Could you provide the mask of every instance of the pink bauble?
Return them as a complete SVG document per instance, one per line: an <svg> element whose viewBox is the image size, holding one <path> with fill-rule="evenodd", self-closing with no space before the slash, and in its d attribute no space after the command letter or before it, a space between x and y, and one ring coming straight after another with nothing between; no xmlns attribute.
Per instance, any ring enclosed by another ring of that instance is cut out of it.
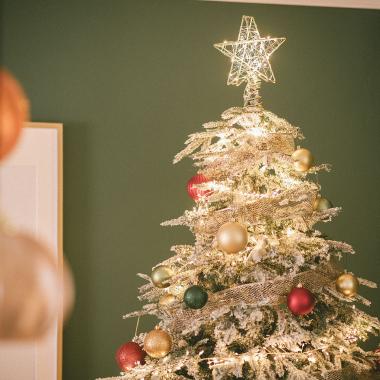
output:
<svg viewBox="0 0 380 380"><path fill-rule="evenodd" d="M377 360L375 360L375 365L377 370L380 371L380 347L376 349L375 352L375 353L379 355Z"/></svg>

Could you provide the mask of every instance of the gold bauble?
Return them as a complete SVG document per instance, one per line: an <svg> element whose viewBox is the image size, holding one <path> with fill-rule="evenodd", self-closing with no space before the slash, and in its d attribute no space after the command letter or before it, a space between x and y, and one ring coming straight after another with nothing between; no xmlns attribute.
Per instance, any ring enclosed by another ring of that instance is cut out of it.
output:
<svg viewBox="0 0 380 380"><path fill-rule="evenodd" d="M313 209L317 211L324 211L329 209L333 207L332 203L326 198L321 197L317 197L314 202L313 205Z"/></svg>
<svg viewBox="0 0 380 380"><path fill-rule="evenodd" d="M235 222L229 222L222 225L219 229L217 233L216 237L218 248L226 253L231 254L236 253L242 250L247 246L248 240L248 233L246 227L239 223Z"/></svg>
<svg viewBox="0 0 380 380"><path fill-rule="evenodd" d="M154 285L159 288L164 288L170 286L170 280L174 273L172 269L168 266L164 265L159 265L161 266L158 266L152 271L151 278Z"/></svg>
<svg viewBox="0 0 380 380"><path fill-rule="evenodd" d="M337 291L347 297L353 297L357 294L359 285L357 278L353 275L349 273L344 273L337 278L336 283L336 287Z"/></svg>
<svg viewBox="0 0 380 380"><path fill-rule="evenodd" d="M147 334L144 340L144 350L150 357L155 358L162 358L166 356L170 352L172 348L172 340L170 335L166 331L156 328Z"/></svg>
<svg viewBox="0 0 380 380"><path fill-rule="evenodd" d="M295 170L300 172L304 172L308 170L312 167L314 159L311 153L308 149L302 148L300 148L293 152L292 156L291 156L294 162L293 165Z"/></svg>
<svg viewBox="0 0 380 380"><path fill-rule="evenodd" d="M169 293L162 295L159 300L159 305L162 306L169 306L176 302L176 297L173 295Z"/></svg>

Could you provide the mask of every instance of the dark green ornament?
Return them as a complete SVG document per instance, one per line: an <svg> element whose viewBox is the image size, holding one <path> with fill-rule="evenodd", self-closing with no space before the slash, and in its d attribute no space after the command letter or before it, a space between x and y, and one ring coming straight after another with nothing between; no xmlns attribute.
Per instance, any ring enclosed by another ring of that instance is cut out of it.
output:
<svg viewBox="0 0 380 380"><path fill-rule="evenodd" d="M208 298L208 294L201 286L195 285L189 288L185 291L184 298L184 302L189 308L194 309L199 309L203 307L207 302Z"/></svg>

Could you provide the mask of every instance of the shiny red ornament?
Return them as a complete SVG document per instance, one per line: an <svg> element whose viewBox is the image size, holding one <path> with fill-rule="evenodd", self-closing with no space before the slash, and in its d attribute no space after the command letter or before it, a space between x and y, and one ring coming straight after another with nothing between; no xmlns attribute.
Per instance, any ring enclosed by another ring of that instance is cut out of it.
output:
<svg viewBox="0 0 380 380"><path fill-rule="evenodd" d="M375 359L375 365L377 370L380 371L380 347L376 349L375 352L375 353L379 355L379 357L376 361Z"/></svg>
<svg viewBox="0 0 380 380"><path fill-rule="evenodd" d="M145 358L146 354L144 350L140 346L140 345L134 342L129 342L120 346L116 352L115 359L119 367L123 371L127 371L132 368L139 364L145 364Z"/></svg>
<svg viewBox="0 0 380 380"><path fill-rule="evenodd" d="M13 149L19 138L24 122L28 120L29 114L29 104L27 99L21 86L13 76L9 72L4 69L0 69L0 160L4 157Z"/></svg>
<svg viewBox="0 0 380 380"><path fill-rule="evenodd" d="M287 300L287 304L290 311L295 315L304 315L308 314L313 311L315 303L315 298L313 294L307 289L302 287L294 287L288 295Z"/></svg>
<svg viewBox="0 0 380 380"><path fill-rule="evenodd" d="M187 191L189 195L193 200L197 201L202 197L204 197L209 195L213 192L210 190L206 190L198 188L196 185L197 185L211 181L202 174L197 174L192 177L191 177L187 183Z"/></svg>

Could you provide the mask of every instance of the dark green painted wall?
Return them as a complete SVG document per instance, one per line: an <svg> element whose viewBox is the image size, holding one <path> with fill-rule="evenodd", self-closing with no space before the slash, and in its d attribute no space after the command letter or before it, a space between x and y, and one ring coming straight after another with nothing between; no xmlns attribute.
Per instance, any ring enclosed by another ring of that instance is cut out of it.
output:
<svg viewBox="0 0 380 380"><path fill-rule="evenodd" d="M64 245L76 278L77 301L75 310L65 332L64 351L64 380L89 379L118 373L113 357L115 348L133 336L135 321L121 319L122 314L140 307L136 300L137 288L142 282L135 276L136 272L149 273L152 266L169 255L169 248L173 243L192 242L192 236L185 230L159 227L161 221L179 215L192 204L185 193L185 183L194 171L188 161L172 168L171 161L189 133L200 129L201 123L217 119L224 109L241 103L243 88L225 87L229 61L212 47L213 42L237 38L241 14L254 15L263 35L286 36L288 40L273 56L273 67L278 85L263 85L263 98L267 108L302 128L307 138L305 145L313 151L319 162L332 162L335 171L320 176L324 194L345 210L334 222L321 228L335 238L351 242L360 254L349 258L347 267L364 277L376 280L380 278L379 225L379 163L380 13L375 11L208 3L180 0L140 0L34 1L6 0L3 5L2 36L2 60L22 82L31 100L33 121L55 121L64 123ZM363 290L375 303L372 312L380 315L380 292ZM143 320L141 328L148 329L153 321Z"/></svg>

